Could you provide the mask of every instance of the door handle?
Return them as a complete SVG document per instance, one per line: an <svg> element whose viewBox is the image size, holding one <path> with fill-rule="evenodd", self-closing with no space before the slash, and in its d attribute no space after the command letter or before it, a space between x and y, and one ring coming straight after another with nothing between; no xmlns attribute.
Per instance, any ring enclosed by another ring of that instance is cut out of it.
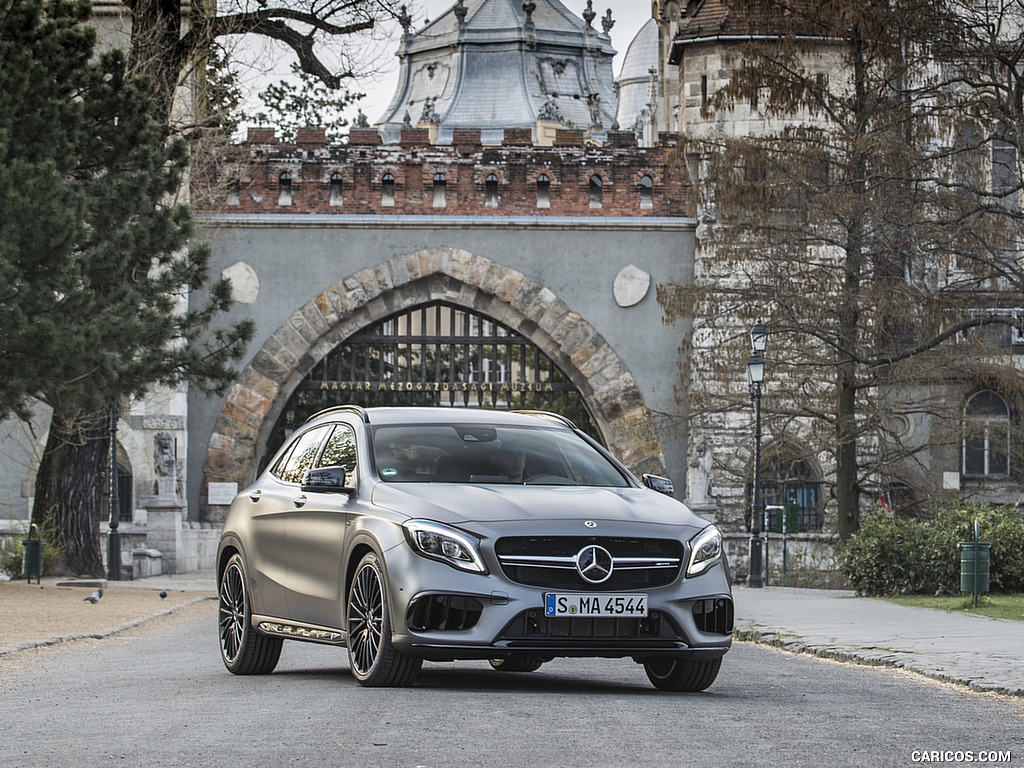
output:
<svg viewBox="0 0 1024 768"><path fill-rule="evenodd" d="M261 499L262 491L260 490L255 490L250 493L249 497L252 502L257 502Z"/></svg>
<svg viewBox="0 0 1024 768"><path fill-rule="evenodd" d="M307 498L304 494L293 499L293 505L298 508L303 507L307 502Z"/></svg>

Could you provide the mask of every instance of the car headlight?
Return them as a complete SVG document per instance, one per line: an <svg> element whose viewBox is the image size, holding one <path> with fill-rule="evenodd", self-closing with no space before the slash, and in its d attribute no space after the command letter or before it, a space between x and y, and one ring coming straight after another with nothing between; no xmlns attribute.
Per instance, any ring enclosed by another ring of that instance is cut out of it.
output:
<svg viewBox="0 0 1024 768"><path fill-rule="evenodd" d="M709 525L690 541L691 549L686 571L688 578L702 573L722 558L723 550L723 540L721 532L713 525Z"/></svg>
<svg viewBox="0 0 1024 768"><path fill-rule="evenodd" d="M488 572L479 553L480 539L466 532L435 522L423 520L410 520L403 524L406 539L413 550L422 556L440 561L458 569L483 574Z"/></svg>

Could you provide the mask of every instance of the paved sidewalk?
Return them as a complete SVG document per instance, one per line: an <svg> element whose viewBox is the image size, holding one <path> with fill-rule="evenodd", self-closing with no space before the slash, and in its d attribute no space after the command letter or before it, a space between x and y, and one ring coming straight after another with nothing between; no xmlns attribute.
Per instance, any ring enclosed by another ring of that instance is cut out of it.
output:
<svg viewBox="0 0 1024 768"><path fill-rule="evenodd" d="M855 597L853 592L772 587L757 589L736 586L736 634L739 639L773 645L791 651L882 666L901 668L943 681L964 685L974 689L1024 697L1024 622L1004 620L896 605L882 600Z"/></svg>

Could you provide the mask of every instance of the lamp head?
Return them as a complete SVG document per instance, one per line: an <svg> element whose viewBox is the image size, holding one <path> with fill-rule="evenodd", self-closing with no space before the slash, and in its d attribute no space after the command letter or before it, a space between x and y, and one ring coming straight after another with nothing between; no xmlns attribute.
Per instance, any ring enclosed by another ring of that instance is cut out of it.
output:
<svg viewBox="0 0 1024 768"><path fill-rule="evenodd" d="M764 379L764 373L765 361L763 357L756 349L749 359L747 364L748 372L748 382L751 386L763 384Z"/></svg>
<svg viewBox="0 0 1024 768"><path fill-rule="evenodd" d="M750 333L751 341L751 347L755 354L763 355L767 347L768 331L761 318L758 318Z"/></svg>

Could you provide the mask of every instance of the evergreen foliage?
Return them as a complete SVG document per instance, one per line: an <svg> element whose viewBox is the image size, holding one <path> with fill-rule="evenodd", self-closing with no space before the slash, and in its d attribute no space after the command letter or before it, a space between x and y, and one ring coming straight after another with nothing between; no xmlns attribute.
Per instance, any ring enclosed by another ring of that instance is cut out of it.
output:
<svg viewBox="0 0 1024 768"><path fill-rule="evenodd" d="M88 18L90 3L61 0L7 0L0 18L0 240L0 362L13 374L0 384L0 413L24 413L33 398L52 408L51 430L36 480L34 520L50 520L59 533L69 571L96 576L102 571L98 549L98 508L110 434L109 408L124 399L142 396L158 385L175 386L187 381L206 392L223 392L235 375L231 363L241 357L254 329L250 322L212 329L213 320L231 306L231 284L222 278L210 285L206 305L190 306L185 293L203 287L208 277L209 248L189 243L194 230L188 207L174 202L187 164L187 150L182 140L165 141L163 127L153 119L148 81L128 74L124 55L115 50L93 56L94 33L81 23Z"/></svg>

